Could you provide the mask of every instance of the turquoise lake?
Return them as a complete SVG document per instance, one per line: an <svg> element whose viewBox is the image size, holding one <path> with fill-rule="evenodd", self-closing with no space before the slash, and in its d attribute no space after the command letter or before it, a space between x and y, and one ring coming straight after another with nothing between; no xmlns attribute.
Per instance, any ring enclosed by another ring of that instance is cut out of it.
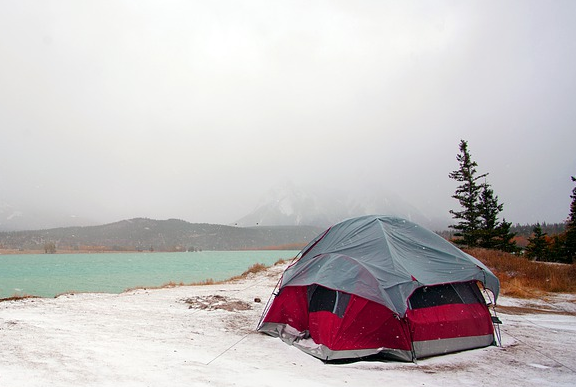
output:
<svg viewBox="0 0 576 387"><path fill-rule="evenodd" d="M200 282L207 279L224 280L243 273L253 264L260 263L269 266L281 259L291 260L299 251L275 250L267 251L214 251L166 253L136 253L60 254L0 255L0 299L16 295L31 295L43 297L52 297L64 293L91 292L120 293L130 288L160 286L169 282L184 283Z"/></svg>

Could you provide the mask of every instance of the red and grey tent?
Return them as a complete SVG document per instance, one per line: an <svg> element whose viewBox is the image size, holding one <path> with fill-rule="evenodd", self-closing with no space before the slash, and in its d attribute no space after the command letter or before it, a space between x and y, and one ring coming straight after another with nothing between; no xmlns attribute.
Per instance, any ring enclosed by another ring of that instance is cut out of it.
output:
<svg viewBox="0 0 576 387"><path fill-rule="evenodd" d="M436 234L416 224L401 218L384 216L366 216L347 220L333 226L320 235L301 251L294 262L285 270L262 316L258 330L281 339L322 360L353 359L368 357L379 357L410 361L425 357L491 345L495 343L492 317L478 285L490 290L495 302L499 291L499 280L484 264Z"/></svg>

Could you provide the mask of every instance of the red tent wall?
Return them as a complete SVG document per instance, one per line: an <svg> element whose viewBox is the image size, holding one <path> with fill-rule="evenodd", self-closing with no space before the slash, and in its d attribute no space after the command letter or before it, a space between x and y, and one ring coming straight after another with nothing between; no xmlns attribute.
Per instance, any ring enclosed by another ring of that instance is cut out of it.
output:
<svg viewBox="0 0 576 387"><path fill-rule="evenodd" d="M384 306L358 296L352 295L344 316L340 318L336 315L327 311L314 312L309 314L309 329L311 338L317 343L322 344L333 350L349 350L379 348L387 348L411 351L411 347L409 337L400 320L396 318L390 310Z"/></svg>
<svg viewBox="0 0 576 387"><path fill-rule="evenodd" d="M318 344L322 344L335 351L377 348L387 348L411 351L408 331L403 323L393 315L391 311L384 306L358 296L352 295L342 319L330 311L309 312L306 286L289 287L283 289L275 299L263 322L272 323L287 324L301 332L308 331L311 338Z"/></svg>
<svg viewBox="0 0 576 387"><path fill-rule="evenodd" d="M487 335L493 335L493 328L490 315L486 305L478 304L451 304L407 311L407 318L410 323L413 341L420 341L450 338Z"/></svg>
<svg viewBox="0 0 576 387"><path fill-rule="evenodd" d="M268 327L267 332L281 337L290 342L294 340L310 338L316 343L328 348L331 352L320 352L312 354L323 359L334 358L354 358L368 350L373 354L380 352L380 356L408 360L412 357L410 353L419 358L468 349L491 345L493 341L493 327L488 307L479 301L472 303L455 303L407 310L406 318L398 318L387 307L352 294L341 317L328 310L310 311L307 286L289 286L282 289L273 302L263 321ZM283 330L286 324L292 328L289 332Z"/></svg>
<svg viewBox="0 0 576 387"><path fill-rule="evenodd" d="M275 297L272 304L263 321L265 323L274 323L287 324L301 332L308 330L308 310L307 289L303 285L302 287L286 287Z"/></svg>
<svg viewBox="0 0 576 387"><path fill-rule="evenodd" d="M450 304L419 309L408 310L406 318L409 323L416 357L420 358L491 345L494 341L493 326L488 308L485 304L475 303L473 304Z"/></svg>

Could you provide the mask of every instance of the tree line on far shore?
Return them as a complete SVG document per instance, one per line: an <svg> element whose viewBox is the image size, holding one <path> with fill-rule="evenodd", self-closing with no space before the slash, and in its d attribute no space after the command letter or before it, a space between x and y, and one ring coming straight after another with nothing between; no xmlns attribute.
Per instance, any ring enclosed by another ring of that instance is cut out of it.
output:
<svg viewBox="0 0 576 387"><path fill-rule="evenodd" d="M576 186L570 195L572 199L568 217L562 230L550 235L544 231L541 224L534 225L526 247L522 251L516 242L516 233L511 231L512 224L504 219L500 220L499 215L503 210L503 204L499 202L498 197L487 180L488 173L479 174L476 169L478 165L472 158L469 151L467 141L461 140L457 157L459 167L450 173L449 177L460 183L452 197L460 203L461 210L449 210L456 223L449 226L454 231L451 238L454 243L460 246L470 248L478 247L514 253L521 253L532 260L553 262L572 263L576 261ZM571 176L572 181L576 183L576 178Z"/></svg>

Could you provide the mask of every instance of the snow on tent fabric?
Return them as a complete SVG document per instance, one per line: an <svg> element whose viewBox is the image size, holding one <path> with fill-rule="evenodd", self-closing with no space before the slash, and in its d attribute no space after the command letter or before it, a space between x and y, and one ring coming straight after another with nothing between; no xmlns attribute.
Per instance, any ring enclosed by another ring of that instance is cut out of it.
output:
<svg viewBox="0 0 576 387"><path fill-rule="evenodd" d="M281 339L322 360L353 359L371 356L409 361L419 358L491 345L494 341L494 331L490 313L477 284L481 283L492 292L495 301L499 292L499 281L485 265L436 234L408 220L386 216L366 216L347 220L333 226L320 235L301 251L297 260L286 269L259 323L258 330Z"/></svg>

